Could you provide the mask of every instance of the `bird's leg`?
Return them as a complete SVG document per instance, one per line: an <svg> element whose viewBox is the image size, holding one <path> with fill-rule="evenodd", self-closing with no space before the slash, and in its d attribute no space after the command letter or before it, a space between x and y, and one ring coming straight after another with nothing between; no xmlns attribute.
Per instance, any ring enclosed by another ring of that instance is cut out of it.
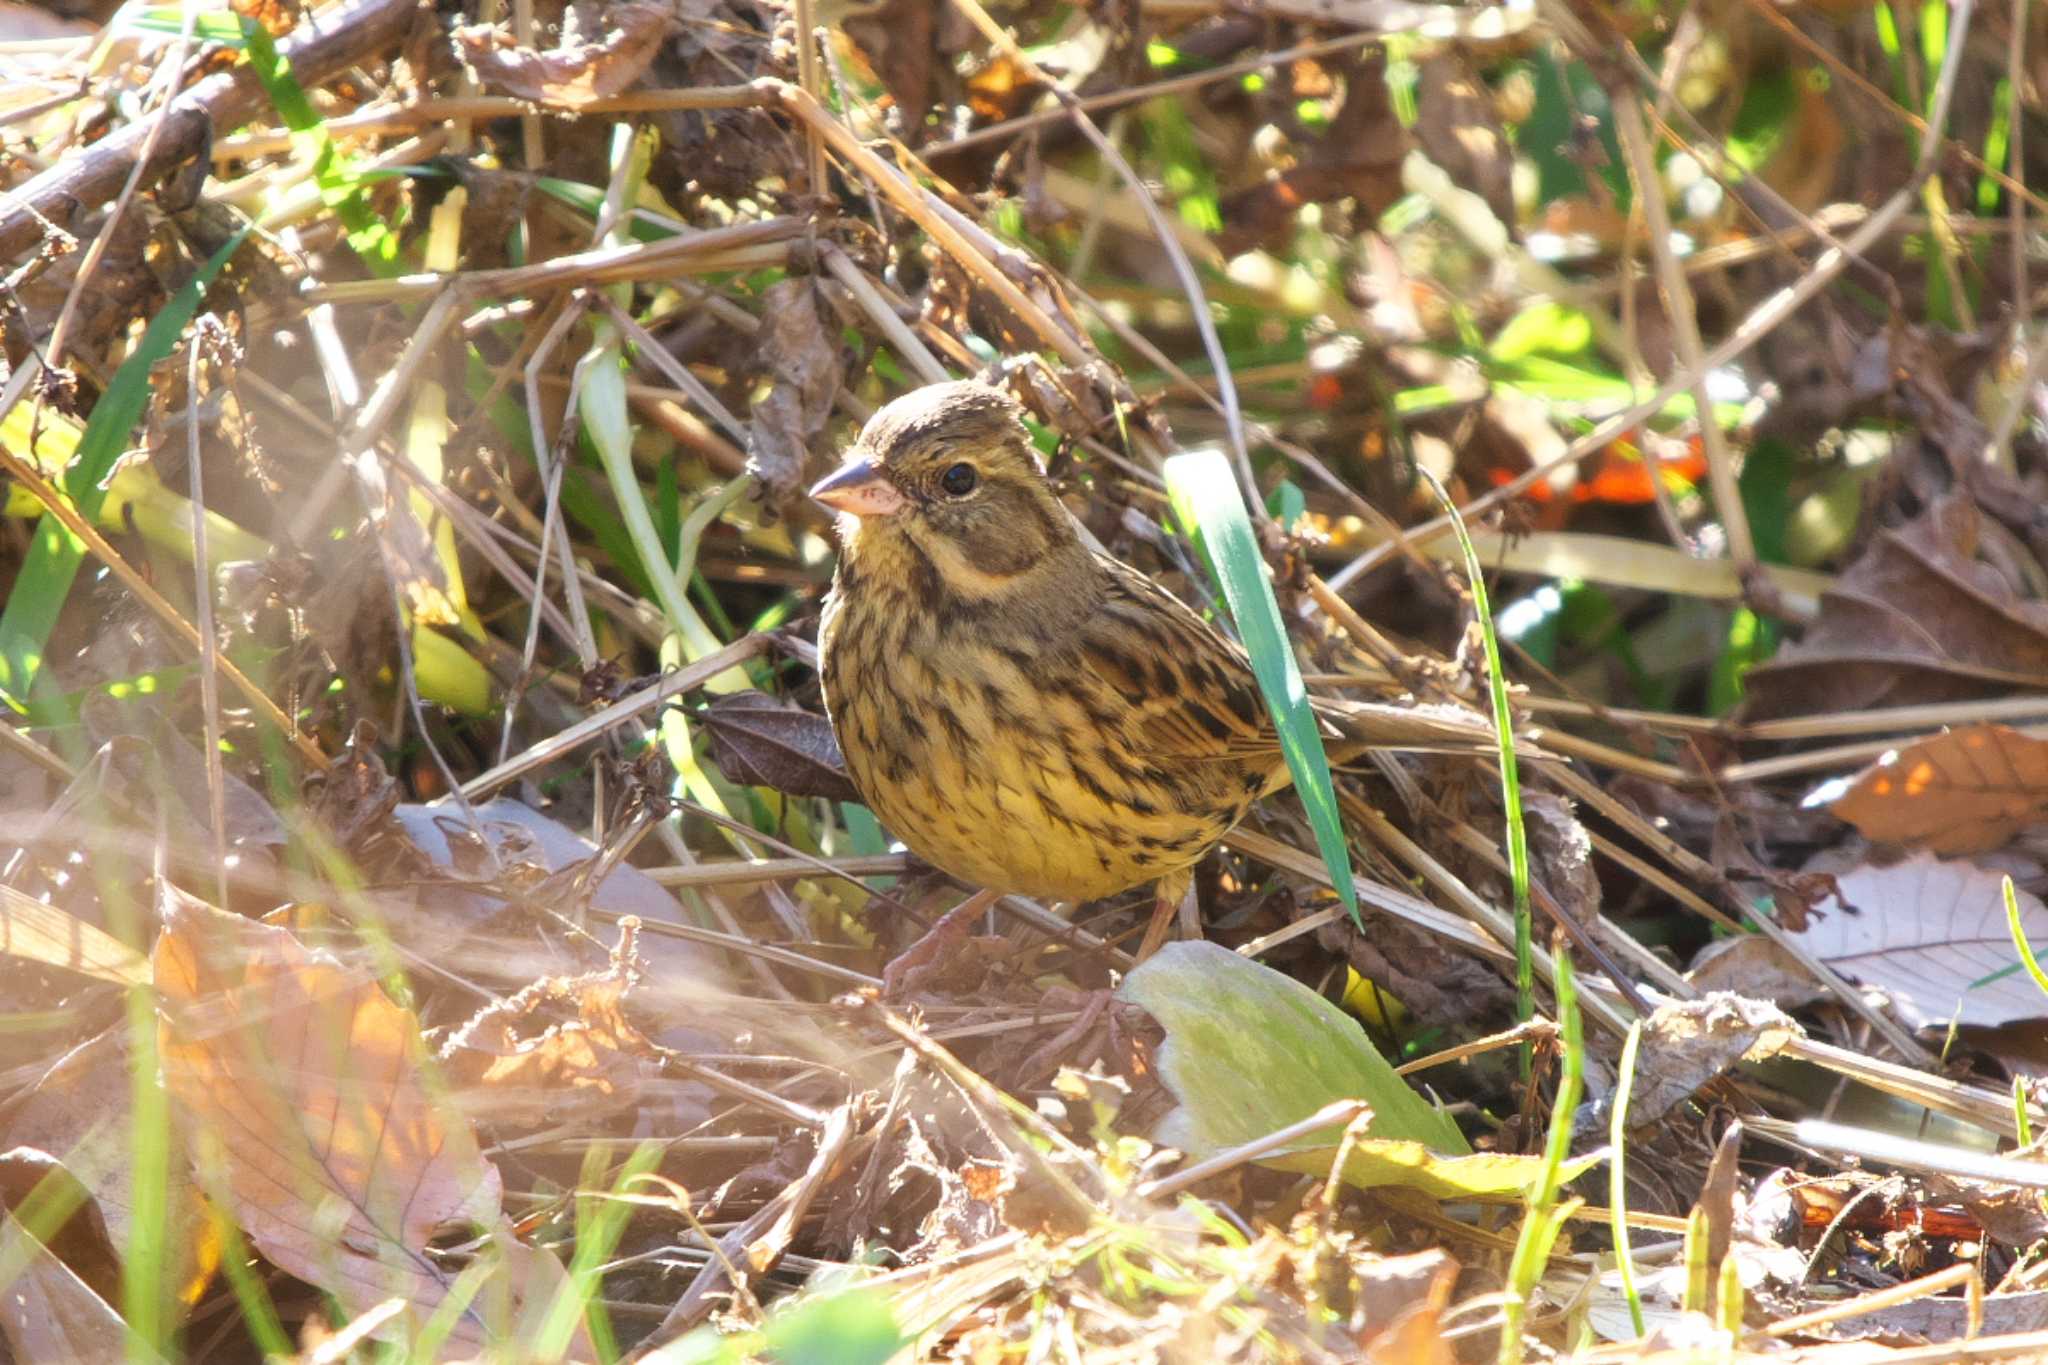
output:
<svg viewBox="0 0 2048 1365"><path fill-rule="evenodd" d="M921 937L885 965L883 976L883 997L892 1000L901 999L941 960L968 938L973 922L989 909L1000 896L996 891L980 890L945 914Z"/></svg>
<svg viewBox="0 0 2048 1365"><path fill-rule="evenodd" d="M1155 897L1151 919L1136 955L1138 962L1147 959L1164 943L1177 912L1181 922L1183 938L1200 939L1199 911L1191 871L1184 869L1160 878L1155 888Z"/></svg>

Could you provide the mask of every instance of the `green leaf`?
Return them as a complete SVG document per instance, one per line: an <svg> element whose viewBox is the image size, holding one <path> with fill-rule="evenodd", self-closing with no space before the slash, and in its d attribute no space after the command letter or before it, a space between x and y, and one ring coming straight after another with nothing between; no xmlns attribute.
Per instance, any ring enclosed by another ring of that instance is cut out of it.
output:
<svg viewBox="0 0 2048 1365"><path fill-rule="evenodd" d="M1291 480L1281 480L1267 499L1267 513L1284 529L1293 531L1306 519L1307 511L1305 495L1302 489Z"/></svg>
<svg viewBox="0 0 2048 1365"><path fill-rule="evenodd" d="M1218 233L1222 225L1215 168L1197 145L1193 128L1182 105L1170 100L1156 100L1145 105L1142 119L1149 145L1162 167L1162 178L1182 221L1201 232Z"/></svg>
<svg viewBox="0 0 2048 1365"><path fill-rule="evenodd" d="M1177 520L1200 550L1229 607L1277 729L1281 749L1340 900L1361 928L1348 849L1338 810L1326 752L1243 503L1227 461L1218 450L1206 449L1175 456L1165 462L1164 475Z"/></svg>
<svg viewBox="0 0 2048 1365"><path fill-rule="evenodd" d="M1498 362L1515 362L1540 353L1560 357L1577 356L1589 350L1593 339L1591 322L1584 312L1546 299L1539 299L1520 311L1505 325L1488 346L1489 354Z"/></svg>
<svg viewBox="0 0 2048 1365"><path fill-rule="evenodd" d="M1467 1156L1471 1150L1454 1122L1410 1087L1342 1009L1293 979L1213 943L1190 941L1168 944L1129 973L1117 996L1150 1012L1167 1032L1157 1058L1161 1078L1180 1103L1161 1125L1160 1140L1196 1155L1206 1155L1253 1140L1305 1118L1336 1100L1359 1099L1374 1107L1367 1135L1384 1143L1407 1143L1447 1156ZM1305 1148L1328 1147L1339 1136L1336 1128L1303 1142Z"/></svg>
<svg viewBox="0 0 2048 1365"><path fill-rule="evenodd" d="M906 1340L884 1295L876 1290L855 1288L823 1296L808 1296L778 1308L766 1325L765 1334L772 1357L789 1365L882 1365L900 1351Z"/></svg>
<svg viewBox="0 0 2048 1365"><path fill-rule="evenodd" d="M305 91L296 79L288 62L279 51L267 29L253 19L243 18L242 24L247 43L251 67L286 127L296 132L313 131L321 126L321 120Z"/></svg>

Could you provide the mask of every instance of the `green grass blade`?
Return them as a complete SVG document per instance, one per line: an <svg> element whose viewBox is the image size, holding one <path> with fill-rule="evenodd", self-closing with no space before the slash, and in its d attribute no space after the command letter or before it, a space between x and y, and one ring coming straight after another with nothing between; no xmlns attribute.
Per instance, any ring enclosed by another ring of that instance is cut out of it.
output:
<svg viewBox="0 0 2048 1365"><path fill-rule="evenodd" d="M152 319L135 351L122 363L92 411L62 484L84 518L95 519L106 496L106 484L149 400L151 366L170 355L212 281L239 247L250 229L244 228L223 245ZM54 517L44 516L36 527L30 548L0 616L0 694L18 703L25 701L42 661L42 655L83 559L83 547Z"/></svg>
<svg viewBox="0 0 2048 1365"><path fill-rule="evenodd" d="M1640 1337L1646 1331L1640 1296L1635 1280L1626 1210L1625 1160L1628 1104L1634 1080L1643 1024L1639 1020L1631 1024L1623 1046L1613 1095L1610 1128L1610 1219L1620 1285L1628 1305L1634 1330Z"/></svg>
<svg viewBox="0 0 2048 1365"><path fill-rule="evenodd" d="M1568 1206L1559 1203L1572 1136L1574 1118L1583 1090L1585 1048L1583 1026L1569 954L1561 950L1556 957L1555 988L1561 1068L1545 1146L1546 1173L1526 1205L1524 1221L1510 1264L1503 1311L1503 1323L1499 1359L1502 1365L1518 1365L1523 1353L1522 1328L1528 1301L1562 1226Z"/></svg>
<svg viewBox="0 0 2048 1365"><path fill-rule="evenodd" d="M1347 845L1337 805L1327 756L1232 469L1220 451L1205 448L1166 460L1164 475L1177 519L1201 552L1224 597L1250 656L1259 686L1275 722L1282 751L1338 895L1355 924L1362 928Z"/></svg>
<svg viewBox="0 0 2048 1365"><path fill-rule="evenodd" d="M2048 971L2043 968L2026 937L2024 926L2012 878L2008 875L2002 880L2002 894L2007 916L2008 929L2020 963L2039 988L2048 994Z"/></svg>
<svg viewBox="0 0 2048 1365"><path fill-rule="evenodd" d="M1514 913L1518 1020L1526 1021L1534 1016L1534 960L1528 843L1519 791L1519 779L1513 737L1513 720L1507 697L1505 674L1481 564L1461 515L1440 482L1418 464L1416 472L1428 481L1447 514L1461 548L1487 662L1489 699L1497 738ZM1529 1054L1524 1048L1523 1057L1525 1073Z"/></svg>

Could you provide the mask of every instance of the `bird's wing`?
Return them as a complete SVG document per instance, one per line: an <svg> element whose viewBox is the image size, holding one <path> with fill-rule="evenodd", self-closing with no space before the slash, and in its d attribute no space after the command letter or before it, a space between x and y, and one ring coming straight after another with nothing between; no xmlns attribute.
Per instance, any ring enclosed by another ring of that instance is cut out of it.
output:
<svg viewBox="0 0 2048 1365"><path fill-rule="evenodd" d="M1099 605L1081 624L1079 647L1082 665L1125 702L1127 734L1133 744L1168 761L1210 760L1267 763L1277 760L1279 747L1245 652L1145 575L1107 556L1097 556L1106 584Z"/></svg>
<svg viewBox="0 0 2048 1365"><path fill-rule="evenodd" d="M1091 670L1130 701L1134 740L1173 758L1233 760L1258 764L1278 762L1279 743L1246 653L1151 579L1112 558L1097 557L1108 577L1102 604L1083 624L1082 653ZM1474 710L1454 705L1370 702L1314 696L1311 704L1332 757L1344 762L1366 748L1490 753L1495 744L1489 718Z"/></svg>

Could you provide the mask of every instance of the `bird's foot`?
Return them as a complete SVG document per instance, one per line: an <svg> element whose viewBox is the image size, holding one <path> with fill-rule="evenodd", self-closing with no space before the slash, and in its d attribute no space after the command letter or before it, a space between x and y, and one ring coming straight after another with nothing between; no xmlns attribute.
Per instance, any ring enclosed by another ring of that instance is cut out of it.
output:
<svg viewBox="0 0 2048 1365"><path fill-rule="evenodd" d="M1201 938L1198 902L1193 884L1186 885L1183 893L1176 895L1174 888L1162 882L1156 892L1151 919L1135 957L1137 961L1145 961L1165 943L1176 914L1181 921L1181 937L1189 939Z"/></svg>
<svg viewBox="0 0 2048 1365"><path fill-rule="evenodd" d="M903 999L969 938L973 923L998 899L998 892L984 890L977 892L941 917L926 933L886 964L883 973L883 999L893 1001Z"/></svg>

